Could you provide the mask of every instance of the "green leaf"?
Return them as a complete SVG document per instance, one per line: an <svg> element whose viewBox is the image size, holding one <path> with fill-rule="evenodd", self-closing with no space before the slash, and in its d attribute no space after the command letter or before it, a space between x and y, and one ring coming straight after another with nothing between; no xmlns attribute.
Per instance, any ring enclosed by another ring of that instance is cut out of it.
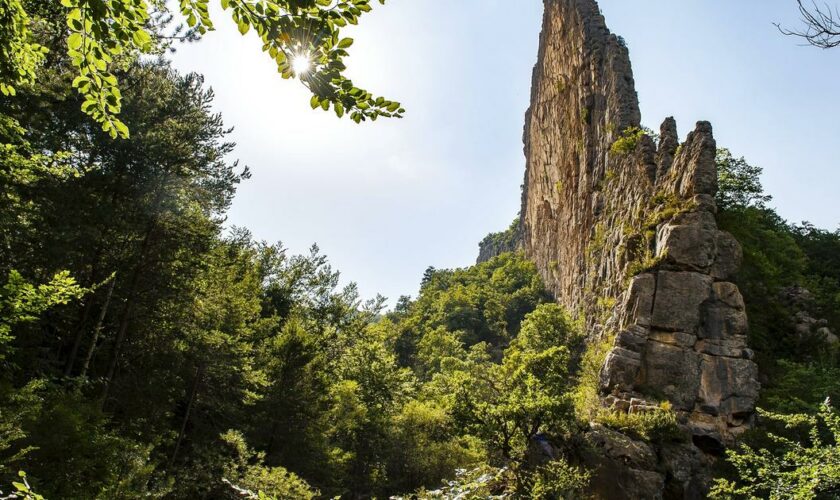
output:
<svg viewBox="0 0 840 500"><path fill-rule="evenodd" d="M120 120L114 119L113 124L119 136L126 139L130 137L129 130L127 126L122 122Z"/></svg>
<svg viewBox="0 0 840 500"><path fill-rule="evenodd" d="M79 49L82 45L83 39L81 33L75 32L68 37L67 42L68 48L71 50L75 50Z"/></svg>
<svg viewBox="0 0 840 500"><path fill-rule="evenodd" d="M149 49L151 44L151 37L148 32L144 29L140 29L134 32L133 37L135 44L145 51Z"/></svg>

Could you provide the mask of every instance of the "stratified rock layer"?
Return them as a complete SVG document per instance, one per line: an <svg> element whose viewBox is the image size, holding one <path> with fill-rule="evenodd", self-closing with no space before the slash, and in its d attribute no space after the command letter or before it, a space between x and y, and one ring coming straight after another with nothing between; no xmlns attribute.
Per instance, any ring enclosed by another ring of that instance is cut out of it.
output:
<svg viewBox="0 0 840 500"><path fill-rule="evenodd" d="M743 300L736 285L728 281L740 266L741 248L732 236L716 228L714 196L717 190L716 147L711 125L701 121L681 145L673 118L664 121L657 140L639 130L641 119L628 52L622 40L609 32L595 0L546 0L538 63L534 69L531 108L527 112L524 139L527 163L521 217L521 243L559 302L585 317L593 341L616 338L601 372L600 388L604 404L620 411L639 411L669 400L691 438L686 444L653 447L602 428L593 431L593 444L600 449L599 468L615 487L596 491L603 498L690 498L702 493L709 463L749 427L758 393L757 369L746 343L747 321Z"/></svg>

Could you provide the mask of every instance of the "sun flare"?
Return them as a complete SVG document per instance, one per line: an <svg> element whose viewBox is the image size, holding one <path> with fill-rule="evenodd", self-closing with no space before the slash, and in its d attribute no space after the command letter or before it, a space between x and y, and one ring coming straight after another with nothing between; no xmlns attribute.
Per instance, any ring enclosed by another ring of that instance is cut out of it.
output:
<svg viewBox="0 0 840 500"><path fill-rule="evenodd" d="M309 72L311 65L311 60L309 56L305 54L300 54L295 56L292 62L292 66L295 74L299 75L303 75Z"/></svg>

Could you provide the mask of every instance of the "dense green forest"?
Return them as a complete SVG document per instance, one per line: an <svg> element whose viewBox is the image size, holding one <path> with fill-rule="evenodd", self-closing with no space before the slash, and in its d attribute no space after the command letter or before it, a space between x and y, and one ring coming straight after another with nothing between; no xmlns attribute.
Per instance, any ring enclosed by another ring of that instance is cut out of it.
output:
<svg viewBox="0 0 840 500"><path fill-rule="evenodd" d="M234 148L221 117L211 111L213 96L198 75L176 73L164 59L129 58L118 65L120 122L128 126L130 137L114 138L114 129L90 119L86 93L72 89L79 69L67 52L54 3L29 2L30 12L40 12L38 37L47 52L36 82L23 78L0 101L0 483L15 498L87 499L156 498L487 498L580 498L591 475L585 466L586 445L580 437L593 420L643 439L682 439L667 404L657 413L616 415L592 407L599 366L584 345L583 321L553 303L532 263L514 251L462 270L426 270L416 298L403 297L387 312L383 297L364 302L353 285L339 287L339 274L315 246L305 255L291 255L281 244L256 241L246 229L227 227L224 216L241 182L247 182L249 172L230 159ZM719 225L734 234L744 247L744 266L737 280L749 309L751 342L761 369L763 387L759 425L721 467L714 495L722 498L834 498L840 491L840 421L829 403L840 396L840 369L835 332L840 332L840 233L785 221L771 207L759 181L761 170L723 150L719 151ZM375 113L401 113L398 103L382 100ZM328 102L366 107L364 98L345 103L339 94ZM489 237L510 244L512 233Z"/></svg>
<svg viewBox="0 0 840 500"><path fill-rule="evenodd" d="M179 75L163 61L134 60L120 74L122 93L120 119L130 126L131 138L115 139L80 108L85 98L71 89L74 72L60 50L51 50L36 85L21 85L0 103L2 145L1 345L0 442L2 483L24 495L29 487L48 498L232 498L259 492L277 498L385 496L439 485L460 471L463 484L492 470L502 488L575 489L586 475L562 460L538 469L527 466L526 450L534 437L549 432L564 437L575 423L568 388L573 384L574 348L581 336L574 320L550 301L532 265L513 253L469 270L427 272L418 300L402 299L392 313L384 313L382 299L362 303L354 286L338 287L338 274L314 246L308 255L292 256L281 245L255 241L245 229L224 228L225 212L247 171L228 159L233 146L220 116L209 111L213 97L198 75Z"/></svg>

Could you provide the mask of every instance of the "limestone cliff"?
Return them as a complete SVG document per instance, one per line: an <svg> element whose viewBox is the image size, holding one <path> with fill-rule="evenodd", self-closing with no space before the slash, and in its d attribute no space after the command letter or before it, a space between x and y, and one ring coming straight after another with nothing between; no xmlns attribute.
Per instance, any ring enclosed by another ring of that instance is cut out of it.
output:
<svg viewBox="0 0 840 500"><path fill-rule="evenodd" d="M602 448L601 468L615 485L595 492L608 498L689 497L702 492L709 462L750 425L758 392L757 369L746 343L747 323L743 299L730 279L740 264L741 248L731 235L716 229L714 196L717 189L714 140L710 123L700 122L681 145L674 120L666 118L658 135L643 132L628 50L621 39L609 32L595 0L545 0L545 13L524 136L526 163L520 230L524 252L535 261L546 283L559 302L585 317L592 341L614 342L601 371L600 390L603 405L622 411L641 411L665 399L671 403L691 440L680 448L621 443L625 438L602 428L593 432L595 446ZM626 450L635 447L638 452L629 458Z"/></svg>

